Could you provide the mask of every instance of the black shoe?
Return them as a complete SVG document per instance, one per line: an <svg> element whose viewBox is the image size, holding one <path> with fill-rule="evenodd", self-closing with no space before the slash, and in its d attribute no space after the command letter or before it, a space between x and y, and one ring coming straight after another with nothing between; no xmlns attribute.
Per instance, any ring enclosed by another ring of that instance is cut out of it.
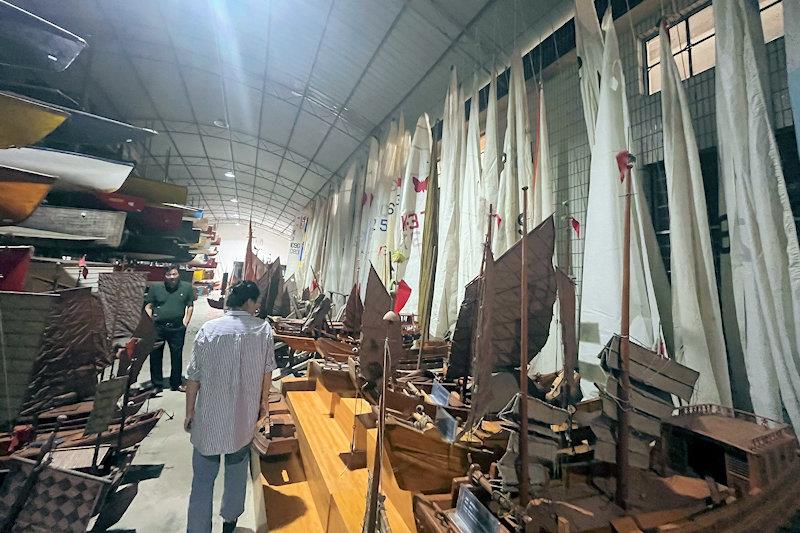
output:
<svg viewBox="0 0 800 533"><path fill-rule="evenodd" d="M223 522L223 526L222 531L224 533L232 533L235 531L236 527L237 521L233 521L235 522Z"/></svg>

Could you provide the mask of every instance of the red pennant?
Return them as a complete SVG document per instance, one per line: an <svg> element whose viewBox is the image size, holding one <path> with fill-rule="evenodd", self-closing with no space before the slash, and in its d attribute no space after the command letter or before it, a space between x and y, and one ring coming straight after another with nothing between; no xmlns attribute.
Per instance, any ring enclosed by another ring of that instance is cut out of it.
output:
<svg viewBox="0 0 800 533"><path fill-rule="evenodd" d="M394 307L394 312L399 314L402 309L408 301L412 292L411 287L402 279L398 284L396 290L396 295Z"/></svg>
<svg viewBox="0 0 800 533"><path fill-rule="evenodd" d="M315 277L314 279L313 277L310 289L312 292L320 287L319 286L319 285Z"/></svg>
<svg viewBox="0 0 800 533"><path fill-rule="evenodd" d="M415 190L418 193L424 192L427 190L428 182L428 177L421 181L415 176L412 177Z"/></svg>
<svg viewBox="0 0 800 533"><path fill-rule="evenodd" d="M625 178L625 173L629 170L633 168L632 162L636 159L626 150L621 150L616 156L616 160L619 172L620 172L620 181L623 182Z"/></svg>
<svg viewBox="0 0 800 533"><path fill-rule="evenodd" d="M580 222L576 219L574 217L570 217L570 223L572 227L578 238L580 238L580 228L581 230Z"/></svg>

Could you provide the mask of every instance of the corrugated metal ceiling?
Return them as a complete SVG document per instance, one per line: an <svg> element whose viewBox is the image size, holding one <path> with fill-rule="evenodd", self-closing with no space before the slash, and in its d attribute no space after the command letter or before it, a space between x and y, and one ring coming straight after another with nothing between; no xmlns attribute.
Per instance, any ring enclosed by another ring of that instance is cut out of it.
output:
<svg viewBox="0 0 800 533"><path fill-rule="evenodd" d="M385 124L401 111L410 125L422 111L439 113L451 65L468 81L474 71L483 82L493 64L503 65L515 43L529 48L565 20L572 8L569 0L261 0L17 0L13 2L84 37L90 46L64 74L39 74L45 82L85 102L92 111L154 129L161 133L139 149L142 155L137 168L144 176L188 185L191 200L216 220L247 219L283 235L290 232L292 222L317 194L327 194L326 184L344 174L346 162Z"/></svg>

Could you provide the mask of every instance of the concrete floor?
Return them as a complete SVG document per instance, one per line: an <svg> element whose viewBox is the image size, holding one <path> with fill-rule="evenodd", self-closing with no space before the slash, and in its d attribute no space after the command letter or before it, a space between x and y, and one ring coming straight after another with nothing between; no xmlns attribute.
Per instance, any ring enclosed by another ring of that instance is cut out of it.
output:
<svg viewBox="0 0 800 533"><path fill-rule="evenodd" d="M140 482L138 494L120 522L110 531L132 533L178 533L186 530L188 501L192 476L191 461L192 447L189 441L189 435L182 429L185 409L185 394L166 390L159 397L152 399L147 407L151 410L162 408L167 412L152 432L141 444L133 465L164 465L160 477ZM203 297L196 302L193 317L188 329L183 359L184 370L188 363L194 337L200 326L206 321L221 315L221 311L211 308ZM238 521L236 533L256 532L256 523L252 492L252 487L248 484L245 512ZM214 492L214 531L221 531L222 521L218 514L222 495L224 465L221 465ZM150 380L149 360L141 371L140 381ZM169 358L166 347L164 359L164 375L169 376Z"/></svg>

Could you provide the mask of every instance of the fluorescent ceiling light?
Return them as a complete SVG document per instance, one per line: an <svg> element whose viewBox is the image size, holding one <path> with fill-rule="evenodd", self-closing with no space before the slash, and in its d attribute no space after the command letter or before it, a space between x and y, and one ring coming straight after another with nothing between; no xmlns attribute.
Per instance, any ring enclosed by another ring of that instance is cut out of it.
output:
<svg viewBox="0 0 800 533"><path fill-rule="evenodd" d="M238 199L236 198L231 198L230 201L234 203L238 203Z"/></svg>
<svg viewBox="0 0 800 533"><path fill-rule="evenodd" d="M224 174L225 177L228 178L234 178L235 176L235 174L231 171L226 171Z"/></svg>
<svg viewBox="0 0 800 533"><path fill-rule="evenodd" d="M223 119L217 119L212 122L214 126L216 126L222 128L227 128L227 125L225 120Z"/></svg>

